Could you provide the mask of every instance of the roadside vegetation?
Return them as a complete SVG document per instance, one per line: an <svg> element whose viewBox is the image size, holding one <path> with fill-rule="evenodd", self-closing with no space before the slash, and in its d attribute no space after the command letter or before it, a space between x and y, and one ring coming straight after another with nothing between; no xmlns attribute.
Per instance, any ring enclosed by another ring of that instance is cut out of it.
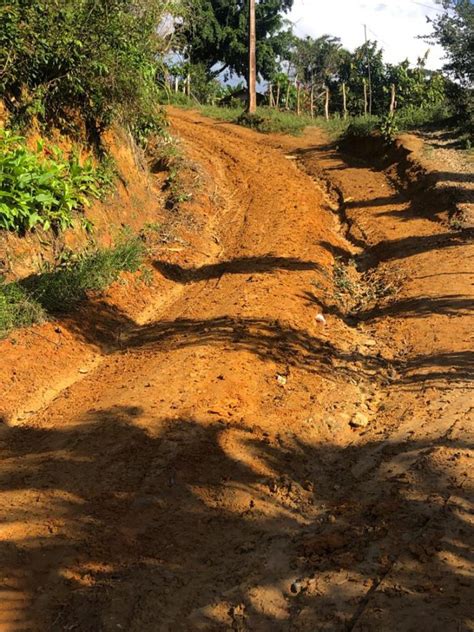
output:
<svg viewBox="0 0 474 632"><path fill-rule="evenodd" d="M40 3L32 0L13 0L0 8L0 92L5 112L4 129L0 129L0 228L22 234L36 228L62 230L72 225L75 214L111 187L112 171L102 141L104 132L114 124L124 127L139 146L145 149L152 135L165 133L166 120L158 98L158 78L168 41L167 36L157 34L157 27L173 9L173 3L142 0L110 0L98 3L92 0L46 0ZM74 148L69 152L61 151L47 140L32 150L25 139L33 127L46 140L53 131L63 135ZM81 160L80 154L90 157Z"/></svg>
<svg viewBox="0 0 474 632"><path fill-rule="evenodd" d="M35 149L30 149L24 137L18 136L7 130L0 128L0 228L13 231L22 234L35 228L64 230L73 224L74 212L90 204L90 200L101 198L110 187L112 182L112 170L110 164L103 160L97 167L91 157L81 161L79 148L75 148L67 158L58 146L38 141ZM89 228L86 218L82 217L83 224Z"/></svg>
<svg viewBox="0 0 474 632"><path fill-rule="evenodd" d="M179 4L171 1L153 2L146 0L72 0L56 1L12 0L0 7L0 229L22 236L41 230L54 236L78 223L91 233L95 230L84 210L114 188L115 167L105 148L103 136L113 126L121 126L143 154L149 147L169 150L166 118L158 96L164 54L169 46L170 34L158 30L165 19L172 19ZM139 237L127 236L110 249L97 251L92 245L80 254L72 252L27 278L8 282L0 277L0 336L4 336L14 328L40 322L51 315L70 310L90 292L102 290L118 278L122 271L136 271L144 258L144 245ZM165 155L172 198L178 199L178 161ZM157 136L161 142L151 142Z"/></svg>
<svg viewBox="0 0 474 632"><path fill-rule="evenodd" d="M260 109L254 117L244 115L246 92L245 83L230 87L221 80L230 76L247 76L246 47L241 45L248 38L245 2L240 13L236 12L233 0L198 2L187 1L189 9L180 24L177 51L184 61L177 63L175 55L163 78L168 91L161 99L183 106L200 107L203 113L221 119L240 123L264 132L298 133L308 125L324 126L334 137L346 133L360 136L378 129L389 140L399 131L412 130L430 126L457 127L466 147L471 147L473 128L472 89L474 9L470 0L440 0L440 13L432 22L433 32L426 43L435 42L444 46L447 58L445 67L437 71L428 70L429 51L413 66L406 60L393 64L385 62L381 45L376 40L369 40L352 51L345 49L339 38L329 35L302 38L295 36L283 17L293 4L291 0L277 0L257 5L257 21L261 29L257 43L257 64L260 81Z"/></svg>
<svg viewBox="0 0 474 632"><path fill-rule="evenodd" d="M12 329L42 322L50 316L68 312L87 297L88 292L103 290L118 278L122 272L137 272L143 262L145 255L145 248L142 240L136 237L128 237L122 239L114 248L88 251L78 254L71 253L56 267L46 267L36 275L11 283L0 282L0 338L9 333Z"/></svg>

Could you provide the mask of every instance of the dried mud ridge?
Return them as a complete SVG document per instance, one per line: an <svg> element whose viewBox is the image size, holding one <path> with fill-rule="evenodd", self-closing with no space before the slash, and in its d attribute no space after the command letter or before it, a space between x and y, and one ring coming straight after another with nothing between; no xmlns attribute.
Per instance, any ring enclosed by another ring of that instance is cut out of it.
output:
<svg viewBox="0 0 474 632"><path fill-rule="evenodd" d="M123 304L123 288L114 288L105 301L93 300L60 327L67 343L54 347L24 334L1 352L11 363L4 393L5 422L1 428L0 630L157 631L445 631L473 630L472 591L472 274L473 246L468 233L451 230L445 208L427 205L393 179L395 164L375 166L336 151L315 131L300 140L266 136L175 110L171 120L202 176L202 189L185 211L197 225L195 248L164 248L155 255L152 292ZM68 362L76 374L55 390L45 389L42 381L58 376ZM24 387L27 373L17 349L42 371L29 370L38 398ZM91 364L77 376L78 349ZM12 402L15 391L28 403L31 413ZM326 326L315 319L324 313Z"/></svg>

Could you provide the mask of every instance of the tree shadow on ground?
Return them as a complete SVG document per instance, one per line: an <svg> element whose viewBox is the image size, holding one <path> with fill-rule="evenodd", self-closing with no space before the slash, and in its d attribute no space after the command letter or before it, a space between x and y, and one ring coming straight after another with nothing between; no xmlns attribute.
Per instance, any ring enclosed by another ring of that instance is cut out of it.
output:
<svg viewBox="0 0 474 632"><path fill-rule="evenodd" d="M432 297L428 296L396 300L384 306L376 306L367 310L357 311L357 317L359 320L366 321L387 317L416 319L421 318L428 318L434 315L457 316L468 316L474 313L474 300L466 296L458 295L447 295Z"/></svg>
<svg viewBox="0 0 474 632"><path fill-rule="evenodd" d="M456 351L415 357L399 366L403 369L403 374L398 382L400 385L422 383L427 384L448 381L450 388L454 388L456 383L461 383L464 390L469 388L468 384L474 380L474 352L470 351Z"/></svg>
<svg viewBox="0 0 474 632"><path fill-rule="evenodd" d="M245 257L203 266L196 268L185 268L178 265L162 261L154 261L153 266L166 278L182 284L192 283L219 278L224 275L231 274L258 274L271 273L280 270L292 271L315 270L321 271L325 269L319 264L311 261L304 261L297 258L285 257L278 257L270 254L265 256L253 257Z"/></svg>
<svg viewBox="0 0 474 632"><path fill-rule="evenodd" d="M474 230L467 229L461 232L454 231L440 234L404 237L391 240L383 240L372 246L366 244L362 258L369 263L368 267L375 268L382 262L401 260L417 255L433 251L451 249L464 246L474 238ZM325 241L319 241L318 245L328 251L347 260L347 254L343 249L335 253L333 245Z"/></svg>
<svg viewBox="0 0 474 632"><path fill-rule="evenodd" d="M465 512L469 492L455 482L456 459L440 462L437 454L463 455L469 447L464 440L443 437L436 441L372 441L342 448L330 443L304 443L291 433L270 434L262 428L222 422L206 424L193 419L155 419L138 407L116 406L109 409L91 410L81 418L66 419L63 428L8 427L3 437L4 467L0 490L6 500L3 523L1 602L2 622L17 629L105 631L124 629L129 632L189 630L356 630L409 630L419 620L423 629L457 631L458 627L438 627L449 616L461 626L467 623L469 598L465 572L471 562ZM410 614L406 629L400 622L403 611ZM437 551L448 551L449 561L439 556Z"/></svg>
<svg viewBox="0 0 474 632"><path fill-rule="evenodd" d="M334 381L342 376L358 380L365 377L385 384L393 368L400 370L407 365L402 362L391 362L378 355L372 355L356 349L343 348L321 336L321 325L315 324L318 331L312 332L294 327L277 319L253 318L242 318L226 316L206 319L176 319L139 326L119 309L99 300L91 300L82 305L76 312L69 314L65 322L69 330L86 342L100 348L103 353L110 354L125 352L129 350L151 350L165 354L176 350L207 345L230 351L246 351L265 362L273 362L319 374L329 380ZM423 318L435 313L454 316L469 315L472 309L472 302L469 298L448 296L437 298L424 297L417 299L401 300L376 309L346 314L335 305L324 304L323 311L327 314L332 314L342 319L350 326L384 316L411 318ZM437 356L424 356L416 360L421 363L425 360L431 367L432 375L453 383L465 376L468 368L451 369L440 355L438 365ZM320 306L322 302L309 291L300 298ZM404 383L419 380L416 375L404 378ZM426 374L423 379L430 380L430 376Z"/></svg>
<svg viewBox="0 0 474 632"><path fill-rule="evenodd" d="M116 338L115 329L110 334L104 333L100 325L93 328L79 316L76 320L68 319L69 327L89 343L102 346L103 350L110 353L131 350L151 350L158 353L168 353L176 350L201 346L211 346L230 351L246 351L265 362L274 362L320 374L330 380L334 380L340 375L359 377L373 375L373 371L382 371L388 367L387 362L377 356L367 356L356 351L343 350L331 342L304 329L299 329L278 320L259 318L244 318L225 316L206 319L188 319L182 318L166 321L160 321L140 327L130 324L126 317L122 321L114 308L112 322L116 322L119 329L124 332L120 340L120 344L110 345L112 337ZM322 326L315 322L315 327L321 330Z"/></svg>

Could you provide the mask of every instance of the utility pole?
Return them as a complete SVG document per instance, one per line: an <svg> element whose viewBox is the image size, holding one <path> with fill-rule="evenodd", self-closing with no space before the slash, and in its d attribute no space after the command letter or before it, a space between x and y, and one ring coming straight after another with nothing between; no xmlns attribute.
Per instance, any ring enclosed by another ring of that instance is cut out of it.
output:
<svg viewBox="0 0 474 632"><path fill-rule="evenodd" d="M369 114L372 114L372 91L371 68L371 62L368 48L367 29L367 25L364 24L364 33L366 49L366 57L368 68L368 80L369 102Z"/></svg>
<svg viewBox="0 0 474 632"><path fill-rule="evenodd" d="M254 114L257 108L256 91L256 10L255 8L256 0L249 0L249 61L248 84L248 106L247 110L249 114Z"/></svg>

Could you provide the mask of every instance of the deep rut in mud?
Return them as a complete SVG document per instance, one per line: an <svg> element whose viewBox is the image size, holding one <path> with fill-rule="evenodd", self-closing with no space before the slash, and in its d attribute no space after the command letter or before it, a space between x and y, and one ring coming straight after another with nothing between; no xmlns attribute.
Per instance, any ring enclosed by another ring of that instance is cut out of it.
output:
<svg viewBox="0 0 474 632"><path fill-rule="evenodd" d="M172 299L159 301L147 323L140 325L115 309L88 310L99 323L80 315L73 324L74 335L98 350L100 362L36 413L4 424L0 435L2 492L0 630L160 631L190 630L349 631L474 630L471 606L469 438L472 428L471 354L472 244L417 207L382 171L337 154L317 132L300 139L267 137L175 110L171 119L190 156L206 175L202 186L212 191L203 232L208 244L201 254L166 251L152 263L158 276L166 279ZM121 327L124 333L115 346L103 342L104 331ZM385 294L370 285L397 278L395 293Z"/></svg>

